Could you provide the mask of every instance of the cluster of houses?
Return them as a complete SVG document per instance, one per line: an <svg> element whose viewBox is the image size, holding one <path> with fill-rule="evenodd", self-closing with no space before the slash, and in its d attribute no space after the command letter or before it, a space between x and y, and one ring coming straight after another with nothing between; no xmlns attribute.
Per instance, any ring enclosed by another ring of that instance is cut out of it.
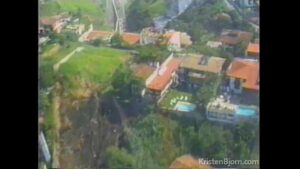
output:
<svg viewBox="0 0 300 169"><path fill-rule="evenodd" d="M180 83L187 83L192 86L196 86L202 82L209 74L213 74L220 75L224 67L225 58L211 56L207 56L199 54L191 54L177 55L172 53L160 66L159 62L154 69L153 66L143 65L150 68L147 70L151 70L154 72L147 78L146 83L147 89L162 96L167 89L173 82ZM233 93L239 94L245 91L251 91L255 92L259 91L259 64L258 60L240 58L236 58L230 64L226 71L226 75L229 81L228 86Z"/></svg>
<svg viewBox="0 0 300 169"><path fill-rule="evenodd" d="M49 17L44 17L40 19L39 28L39 44L41 45L48 41L49 40L48 33L48 28L57 33L66 32L72 32L78 35L79 36L83 34L85 30L85 25L80 23L79 22L79 18L73 18L67 14L66 13L62 13L62 14Z"/></svg>
<svg viewBox="0 0 300 169"><path fill-rule="evenodd" d="M191 38L188 34L184 32L180 32L173 30L168 30L158 31L151 27L148 27L143 29L140 33L137 33L125 32L121 34L122 39L126 44L131 45L137 45L158 44L164 44L168 46L169 51L173 51L178 52L182 50L182 48L183 48L192 44ZM88 32L82 37L82 41L86 41L89 42L98 39L108 42L110 41L115 32L92 30Z"/></svg>
<svg viewBox="0 0 300 169"><path fill-rule="evenodd" d="M257 39L253 41L253 33L237 30L231 30L225 29L215 41L208 41L206 45L212 48L217 48L221 46L232 47L243 42L248 44L243 58L236 58L230 63L228 67L224 67L225 59L223 58L192 53L181 53L182 49L192 44L191 37L186 33L173 30L158 30L152 27L148 27L143 29L140 33L123 32L121 36L125 44L132 45L162 44L167 45L168 49L171 53L169 57L162 63L140 64L133 65L133 69L137 76L145 80L145 88L142 92L142 96L149 95L153 96L156 100L161 101L171 87L184 86L194 91L200 87L202 82L205 81L208 75L217 75L219 76L224 74L226 78L225 82L221 87L222 91L221 98L217 98L207 105L207 117L211 120L218 120L232 122L237 121L234 115L238 113L238 110L245 110L237 106L233 106L241 103L233 103L229 100L240 100L233 97L242 98L244 93L253 93L257 94L259 90L259 42ZM60 15L47 18L42 18L41 25L46 25L51 27L57 33L64 31L72 31L80 35L79 41L88 42L98 39L109 42L116 32L102 31L94 30L92 24L86 32L84 32L84 25L78 24L78 19L72 20L68 15Z"/></svg>
<svg viewBox="0 0 300 169"><path fill-rule="evenodd" d="M251 41L253 37L252 33L232 30L225 30L215 42L211 41L206 44L216 48L221 45L232 46L240 43L243 41L249 43L245 51L245 57L241 58L234 58L227 68L224 64L226 60L223 58L192 53L180 53L172 52L170 55L162 64L158 63L149 65L147 64L136 65L134 70L138 77L142 77L145 81L145 88L142 93L143 96L148 95L155 96L159 102L168 92L171 87L175 88L179 85L185 85L193 91L201 86L201 83L210 75L225 75L225 81L220 88L222 89L222 93L219 98L214 98L207 106L207 119L214 121L219 121L232 123L236 123L242 120L257 119L258 117L258 108L254 105L246 105L249 104L230 100L248 100L247 95L258 95L259 91L259 40ZM153 34L148 34L148 36L143 36L141 43L145 44L154 43L159 39L159 35Z"/></svg>
<svg viewBox="0 0 300 169"><path fill-rule="evenodd" d="M61 33L63 31L71 31L79 35L80 35L84 32L85 28L85 25L79 23L79 18L75 18L75 19L65 13L62 14L49 17L45 17L40 19L40 32L43 32L45 27L50 27L53 31L57 33Z"/></svg>

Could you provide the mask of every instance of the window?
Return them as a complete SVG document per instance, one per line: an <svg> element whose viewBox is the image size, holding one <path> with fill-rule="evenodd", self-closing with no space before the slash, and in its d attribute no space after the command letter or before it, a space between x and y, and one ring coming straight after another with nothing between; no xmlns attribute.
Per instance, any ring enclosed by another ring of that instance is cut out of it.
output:
<svg viewBox="0 0 300 169"><path fill-rule="evenodd" d="M234 87L235 89L239 89L241 84L240 85L241 81L240 79L235 79L234 83Z"/></svg>

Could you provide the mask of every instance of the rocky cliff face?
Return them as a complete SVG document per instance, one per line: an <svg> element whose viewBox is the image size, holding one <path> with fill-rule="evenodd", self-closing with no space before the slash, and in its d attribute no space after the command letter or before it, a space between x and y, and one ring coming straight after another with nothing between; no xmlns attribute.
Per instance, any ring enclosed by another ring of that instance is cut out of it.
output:
<svg viewBox="0 0 300 169"><path fill-rule="evenodd" d="M167 15L167 16L171 18L175 16L179 15L184 12L193 1L194 0L170 0L168 1L169 9Z"/></svg>
<svg viewBox="0 0 300 169"><path fill-rule="evenodd" d="M162 16L152 19L154 20L154 24L157 30L158 29L163 29L171 20L175 18L181 14L191 5L194 0L168 0L168 11L166 15L167 16Z"/></svg>

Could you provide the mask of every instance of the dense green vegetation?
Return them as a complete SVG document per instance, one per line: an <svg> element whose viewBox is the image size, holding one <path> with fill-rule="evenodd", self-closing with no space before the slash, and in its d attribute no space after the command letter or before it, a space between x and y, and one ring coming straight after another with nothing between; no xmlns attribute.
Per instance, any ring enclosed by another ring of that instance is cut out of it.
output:
<svg viewBox="0 0 300 169"><path fill-rule="evenodd" d="M140 31L142 28L150 26L152 22L152 19L157 16L162 16L166 13L168 8L167 5L167 0L134 0L128 8L127 19L127 25L129 30L132 31Z"/></svg>
<svg viewBox="0 0 300 169"><path fill-rule="evenodd" d="M134 167L134 162L135 164L134 158L128 153L126 149L119 149L116 147L108 147L106 151L106 155L108 159L107 164L109 169L120 168L130 168Z"/></svg>
<svg viewBox="0 0 300 169"><path fill-rule="evenodd" d="M175 158L184 154L191 154L197 157L212 159L223 159L224 157L232 159L250 159L250 157L254 152L252 150L253 143L257 140L258 128L248 123L244 123L236 127L228 127L213 125L210 123L205 122L200 124L198 123L187 123L183 124L179 122L155 113L152 113L137 121L137 124L130 128L126 128L125 132L127 137L128 144L127 150L114 148L114 155L108 157L108 161L117 161L121 157L126 156L123 161L119 160L116 164L129 164L134 168L139 169L143 168L150 169L164 169L168 167Z"/></svg>
<svg viewBox="0 0 300 169"><path fill-rule="evenodd" d="M143 5L142 1L138 0L135 0L132 4L128 9L127 18L127 25L129 30L132 31L139 31L143 28L151 25L152 19L150 13L146 11L141 10Z"/></svg>
<svg viewBox="0 0 300 169"><path fill-rule="evenodd" d="M161 62L167 58L169 56L170 52L168 51L166 46L162 46L150 44L146 45L140 46L135 47L135 49L138 53L137 57L135 57L135 61L138 62L142 62L157 61Z"/></svg>
<svg viewBox="0 0 300 169"><path fill-rule="evenodd" d="M150 11L149 12L151 16L152 17L161 16L165 14L167 10L168 9L166 0L153 0L146 2L145 6L146 4L147 6L146 11Z"/></svg>
<svg viewBox="0 0 300 169"><path fill-rule="evenodd" d="M200 5L198 8L197 4L193 5L180 16L176 19L169 23L167 27L181 31L186 32L192 37L193 43L189 50L207 54L226 58L238 55L243 55L245 48L245 44L241 44L237 46L232 49L211 49L205 46L206 42L210 40L213 41L217 38L223 29L237 29L245 31L254 32L254 29L235 11L228 11L223 1L215 0L206 1L205 5ZM222 16L225 15L226 17Z"/></svg>
<svg viewBox="0 0 300 169"><path fill-rule="evenodd" d="M221 79L221 77L216 75L208 75L204 81L202 83L200 89L197 90L199 91L196 91L195 99L196 101L200 107L204 108L207 104L212 98L216 97L218 89Z"/></svg>
<svg viewBox="0 0 300 169"><path fill-rule="evenodd" d="M114 95L117 96L122 99L135 99L139 97L143 86L143 82L138 79L134 76L132 71L126 66L122 66L122 64L115 72L113 75L111 84L113 88Z"/></svg>

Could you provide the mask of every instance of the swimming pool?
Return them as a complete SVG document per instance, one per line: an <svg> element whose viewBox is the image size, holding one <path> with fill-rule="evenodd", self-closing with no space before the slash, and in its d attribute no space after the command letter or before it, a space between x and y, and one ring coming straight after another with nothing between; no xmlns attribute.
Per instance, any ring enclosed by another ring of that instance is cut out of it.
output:
<svg viewBox="0 0 300 169"><path fill-rule="evenodd" d="M174 110L179 111L186 112L190 112L194 110L195 110L196 107L197 106L191 103L178 101L174 108Z"/></svg>
<svg viewBox="0 0 300 169"><path fill-rule="evenodd" d="M245 116L250 117L248 116L253 116L257 115L256 109L249 107L238 106L236 113L238 115Z"/></svg>

